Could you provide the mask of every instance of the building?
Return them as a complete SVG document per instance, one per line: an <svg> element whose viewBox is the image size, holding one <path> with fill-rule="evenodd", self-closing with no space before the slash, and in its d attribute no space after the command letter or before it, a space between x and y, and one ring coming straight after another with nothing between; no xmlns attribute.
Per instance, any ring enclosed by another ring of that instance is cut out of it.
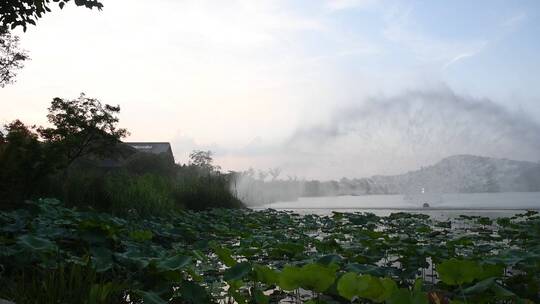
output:
<svg viewBox="0 0 540 304"><path fill-rule="evenodd" d="M134 160L139 159L146 154L156 155L164 158L173 166L175 162L170 143L166 142L123 142L114 148L114 152L108 157L102 157L94 155L80 160L79 163L92 163L97 164L97 166L107 170L122 167L128 163L135 161Z"/></svg>
<svg viewBox="0 0 540 304"><path fill-rule="evenodd" d="M158 155L163 155L173 163L175 162L174 157L170 143L166 142L125 142L123 143L133 148L138 152L147 153Z"/></svg>

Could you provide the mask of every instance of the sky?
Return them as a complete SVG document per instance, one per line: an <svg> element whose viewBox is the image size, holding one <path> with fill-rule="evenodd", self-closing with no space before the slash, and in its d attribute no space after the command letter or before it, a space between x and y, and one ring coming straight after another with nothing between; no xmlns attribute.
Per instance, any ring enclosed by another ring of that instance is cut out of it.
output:
<svg viewBox="0 0 540 304"><path fill-rule="evenodd" d="M177 161L184 164L191 149L214 150L216 162L226 170L282 168L284 175L325 179L400 173L427 165L454 154L472 154L535 161L540 160L540 31L540 1L449 1L317 0L294 1L276 0L151 0L103 0L104 11L90 10L69 5L62 10L54 9L25 33L19 32L22 46L29 51L31 59L20 72L15 83L0 90L0 123L18 118L29 124L45 125L47 106L54 97L75 98L82 92L103 102L121 106L120 125L131 131L127 141L170 141Z"/></svg>

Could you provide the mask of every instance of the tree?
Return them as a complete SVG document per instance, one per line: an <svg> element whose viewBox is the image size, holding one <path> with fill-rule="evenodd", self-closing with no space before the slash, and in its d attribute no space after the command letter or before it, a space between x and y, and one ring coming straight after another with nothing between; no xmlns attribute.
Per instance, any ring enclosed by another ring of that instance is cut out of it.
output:
<svg viewBox="0 0 540 304"><path fill-rule="evenodd" d="M67 168L76 160L86 155L107 156L112 155L118 147L117 143L128 134L127 130L116 126L119 120L117 115L120 111L120 106L103 105L96 99L87 97L82 92L78 99L71 100L67 100L60 98L54 98L49 108L48 121L55 127L44 128L42 127L38 128L38 132L43 139L58 153L64 157L63 167Z"/></svg>
<svg viewBox="0 0 540 304"><path fill-rule="evenodd" d="M212 152L210 151L195 150L191 152L189 156L190 160L189 161L189 165L194 166L206 172L212 172L219 171L221 167L217 166L214 166L213 163Z"/></svg>
<svg viewBox="0 0 540 304"><path fill-rule="evenodd" d="M18 119L4 126L6 133L0 144L0 207L4 207L16 204L31 196L38 191L40 183L46 174L47 168L49 164L45 159L42 146L38 140L38 136L32 128L27 126Z"/></svg>
<svg viewBox="0 0 540 304"><path fill-rule="evenodd" d="M28 24L36 25L36 21L46 13L51 11L51 0L4 0L0 2L0 89L7 84L12 83L16 75L16 71L23 68L23 62L29 59L27 52L19 49L19 37L11 35L9 31L21 26L25 32ZM73 0L77 6L83 6L90 9L96 8L101 11L103 4L97 0ZM58 3L61 10L71 0L52 0L52 2Z"/></svg>
<svg viewBox="0 0 540 304"><path fill-rule="evenodd" d="M0 87L3 87L7 84L12 83L16 75L16 71L23 68L23 62L29 59L26 51L19 49L19 38L16 36L12 36L9 32L3 31L0 27Z"/></svg>
<svg viewBox="0 0 540 304"><path fill-rule="evenodd" d="M57 3L61 10L71 0L3 0L0 4L0 28L4 28L6 30L15 28L19 26L23 27L25 32L28 24L36 25L36 21L40 18L42 18L44 14L51 12L51 2ZM103 7L103 4L97 0L74 0L74 3L78 6L83 6L90 9L96 8L100 11Z"/></svg>

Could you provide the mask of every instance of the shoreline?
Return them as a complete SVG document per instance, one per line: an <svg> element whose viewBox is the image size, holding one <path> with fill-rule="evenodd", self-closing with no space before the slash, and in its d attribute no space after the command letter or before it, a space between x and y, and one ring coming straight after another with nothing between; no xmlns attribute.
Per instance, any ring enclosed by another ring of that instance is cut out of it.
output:
<svg viewBox="0 0 540 304"><path fill-rule="evenodd" d="M538 208L457 208L459 207L451 208L452 207L444 208L431 207L429 208L407 208L373 207L308 207L283 207L279 208L265 207L248 207L249 209L256 210L274 209L275 210L387 210L410 211L540 211L540 207Z"/></svg>

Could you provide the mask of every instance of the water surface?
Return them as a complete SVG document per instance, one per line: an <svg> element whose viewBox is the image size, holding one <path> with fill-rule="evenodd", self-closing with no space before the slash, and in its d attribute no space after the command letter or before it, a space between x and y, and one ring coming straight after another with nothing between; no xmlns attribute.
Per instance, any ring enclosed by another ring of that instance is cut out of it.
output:
<svg viewBox="0 0 540 304"><path fill-rule="evenodd" d="M540 210L540 192L508 192L506 193L471 193L441 194L426 194L409 196L401 195L376 195L321 197L303 197L291 202L278 202L258 207L253 209L270 208L281 210L289 210L301 214L317 214L321 215L330 214L334 211L341 212L371 212L383 217L391 213L403 211L407 212L428 214L436 218L452 218L462 214L494 217L509 216L529 210ZM423 203L428 203L430 207L424 208Z"/></svg>

